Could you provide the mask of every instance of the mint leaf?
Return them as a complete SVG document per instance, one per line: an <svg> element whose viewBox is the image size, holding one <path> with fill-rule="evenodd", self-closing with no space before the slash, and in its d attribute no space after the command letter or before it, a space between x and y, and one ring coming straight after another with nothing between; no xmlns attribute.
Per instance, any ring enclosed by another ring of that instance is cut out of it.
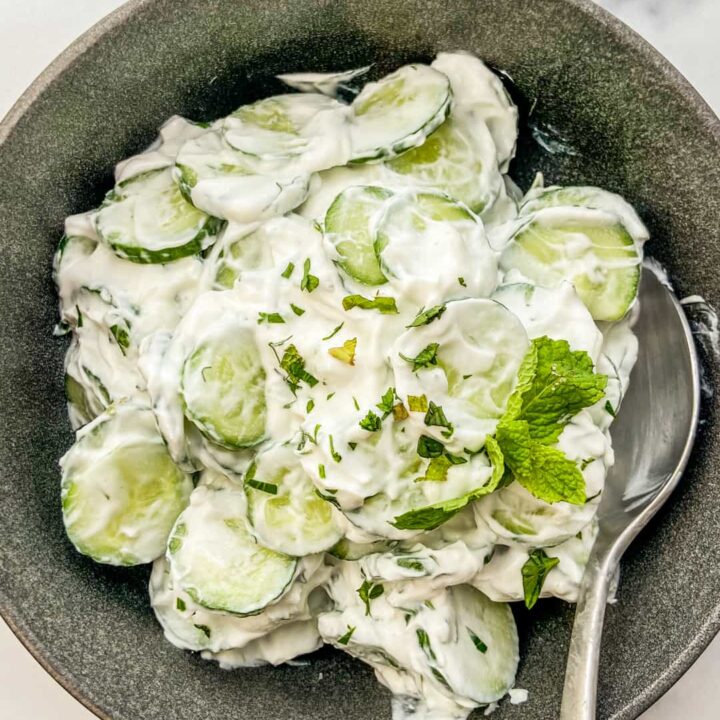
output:
<svg viewBox="0 0 720 720"><path fill-rule="evenodd" d="M328 348L328 353L334 358L352 366L355 366L355 357L357 342L357 338L353 338L344 342L341 347Z"/></svg>
<svg viewBox="0 0 720 720"><path fill-rule="evenodd" d="M312 387L318 383L318 379L305 370L305 362L294 345L289 345L284 352L280 364L281 369L287 373L286 377L286 381L294 392L298 389L300 382L304 382Z"/></svg>
<svg viewBox="0 0 720 720"><path fill-rule="evenodd" d="M301 316L305 313L304 309L290 302L290 306L293 312L296 316Z"/></svg>
<svg viewBox="0 0 720 720"><path fill-rule="evenodd" d="M548 556L543 549L537 549L532 552L521 570L522 576L525 605L528 609L532 609L539 598L546 579L549 573L559 562L558 558Z"/></svg>
<svg viewBox="0 0 720 720"><path fill-rule="evenodd" d="M293 272L295 267L294 263L290 262L289 262L285 269L281 274L281 278L282 277L286 279L289 279Z"/></svg>
<svg viewBox="0 0 720 720"><path fill-rule="evenodd" d="M125 355L126 351L130 344L130 337L127 329L116 324L115 324L110 327L110 331L120 348L123 355ZM80 322L79 326L81 326Z"/></svg>
<svg viewBox="0 0 720 720"><path fill-rule="evenodd" d="M271 483L267 483L260 481L252 479L245 479L245 485L247 486L266 493L273 495L277 495L278 491L278 486Z"/></svg>
<svg viewBox="0 0 720 720"><path fill-rule="evenodd" d="M337 639L337 643L341 645L347 645L356 629L356 627L352 626L347 626L347 632Z"/></svg>
<svg viewBox="0 0 720 720"><path fill-rule="evenodd" d="M394 387L389 387L386 392L381 396L381 401L375 406L383 412L383 420L393 411L396 394Z"/></svg>
<svg viewBox="0 0 720 720"><path fill-rule="evenodd" d="M301 291L306 291L311 294L319 285L319 279L310 273L311 266L311 262L309 258L304 261L303 270L303 274L300 285Z"/></svg>
<svg viewBox="0 0 720 720"><path fill-rule="evenodd" d="M262 324L263 322L273 324L283 324L286 322L279 313L275 312L274 313L258 312L258 318L257 323Z"/></svg>
<svg viewBox="0 0 720 720"><path fill-rule="evenodd" d="M344 297L342 302L343 308L346 311L356 307L366 310L377 310L383 314L397 314L398 312L395 299L391 297L376 296L375 298L369 299L357 294Z"/></svg>
<svg viewBox="0 0 720 720"><path fill-rule="evenodd" d="M422 311L418 314L411 324L407 325L406 328L418 327L428 324L442 316L446 309L446 305L438 305Z"/></svg>
<svg viewBox="0 0 720 720"><path fill-rule="evenodd" d="M180 611L182 612L186 610L186 604L185 602L182 598L178 597L176 599L176 608Z"/></svg>
<svg viewBox="0 0 720 720"><path fill-rule="evenodd" d="M366 616L371 616L370 605L371 601L381 596L384 592L384 586L381 584L376 584L366 580L364 580L361 586L357 591L362 601L365 605L366 611Z"/></svg>
<svg viewBox="0 0 720 720"><path fill-rule="evenodd" d="M443 443L427 435L423 435L418 438L417 449L417 453L420 457L429 459L441 456L445 450Z"/></svg>
<svg viewBox="0 0 720 720"><path fill-rule="evenodd" d="M616 417L616 411L615 409L609 400L605 403L604 407L605 411L609 414L614 418Z"/></svg>
<svg viewBox="0 0 720 720"><path fill-rule="evenodd" d="M344 325L344 322L342 322L332 330L330 334L322 338L323 341L328 340L330 339L340 331Z"/></svg>
<svg viewBox="0 0 720 720"><path fill-rule="evenodd" d="M369 410L367 414L359 423L360 427L365 430L369 432L373 432L378 431L381 427L381 420L379 416L375 414L372 410Z"/></svg>
<svg viewBox="0 0 720 720"><path fill-rule="evenodd" d="M486 644L468 627L467 629L470 637L474 645L479 652L483 654L487 652L488 648Z"/></svg>
<svg viewBox="0 0 720 720"><path fill-rule="evenodd" d="M439 343L431 343L423 349L415 358L411 358L400 353L400 357L407 362L413 364L413 373L420 369L438 365L437 364L437 351L439 347Z"/></svg>
<svg viewBox="0 0 720 720"><path fill-rule="evenodd" d="M447 419L441 406L437 406L434 402L430 401L424 420L425 426L437 426L446 428L446 430L442 433L444 437L448 438L454 433L454 427Z"/></svg>

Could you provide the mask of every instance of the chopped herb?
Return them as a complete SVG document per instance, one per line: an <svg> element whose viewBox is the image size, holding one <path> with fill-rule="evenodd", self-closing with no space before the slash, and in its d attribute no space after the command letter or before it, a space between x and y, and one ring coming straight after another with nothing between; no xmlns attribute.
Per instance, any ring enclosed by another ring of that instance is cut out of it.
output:
<svg viewBox="0 0 720 720"><path fill-rule="evenodd" d="M595 458L589 458L581 461L580 466L580 470L583 471L592 463L597 459Z"/></svg>
<svg viewBox="0 0 720 720"><path fill-rule="evenodd" d="M355 451L355 450L357 446L357 442L351 442L353 441L349 442L348 443L349 448L350 446L351 451Z"/></svg>
<svg viewBox="0 0 720 720"><path fill-rule="evenodd" d="M355 294L347 296L343 299L342 304L345 311L357 307L364 310L377 310L381 313L386 314L396 314L399 312L397 308L395 299L390 297L377 296L371 300L360 295Z"/></svg>
<svg viewBox="0 0 720 720"><path fill-rule="evenodd" d="M375 584L365 579L357 591L366 608L366 616L371 616L370 605L371 601L381 596L384 592L384 586L381 584Z"/></svg>
<svg viewBox="0 0 720 720"><path fill-rule="evenodd" d="M394 421L402 421L408 418L409 414L407 410L401 402L394 405L392 409Z"/></svg>
<svg viewBox="0 0 720 720"><path fill-rule="evenodd" d="M408 395L407 400L410 411L415 412L426 412L428 409L428 402L426 397L424 394L419 396Z"/></svg>
<svg viewBox="0 0 720 720"><path fill-rule="evenodd" d="M369 432L373 432L378 431L381 427L381 420L379 416L375 414L372 410L369 410L367 414L359 423L360 427L365 430Z"/></svg>
<svg viewBox="0 0 720 720"><path fill-rule="evenodd" d="M430 609L433 610L435 609L433 604L432 601L428 600L426 600L425 602L424 600L424 605Z"/></svg>
<svg viewBox="0 0 720 720"><path fill-rule="evenodd" d="M278 491L278 486L274 484L246 478L245 485L260 491L273 495L277 495Z"/></svg>
<svg viewBox="0 0 720 720"><path fill-rule="evenodd" d="M186 604L185 602L182 598L178 597L176 599L176 609L182 612L186 610Z"/></svg>
<svg viewBox="0 0 720 720"><path fill-rule="evenodd" d="M355 357L357 342L357 338L352 338L352 339L345 341L341 347L334 347L329 349L328 352L331 356L349 365L354 366L355 364Z"/></svg>
<svg viewBox="0 0 720 720"><path fill-rule="evenodd" d="M318 473L320 478L322 479L326 479L326 472L324 464L319 464L318 469Z"/></svg>
<svg viewBox="0 0 720 720"><path fill-rule="evenodd" d="M353 401L356 411L358 411L361 409L357 400L353 395Z"/></svg>
<svg viewBox="0 0 720 720"><path fill-rule="evenodd" d="M375 406L383 412L382 420L383 420L393 411L393 407L396 395L395 388L390 386L382 396L380 402Z"/></svg>
<svg viewBox="0 0 720 720"><path fill-rule="evenodd" d="M395 563L400 567L418 572L425 573L425 568L423 564L419 559L409 558L398 558Z"/></svg>
<svg viewBox="0 0 720 720"><path fill-rule="evenodd" d="M409 328L422 326L428 324L442 316L446 309L446 305L437 305L426 310L422 310L413 321L413 322L405 327Z"/></svg>
<svg viewBox="0 0 720 720"><path fill-rule="evenodd" d="M444 455L432 458L429 462L424 475L415 479L415 482L428 481L443 482L447 480L447 474L449 469L454 464Z"/></svg>
<svg viewBox="0 0 720 720"><path fill-rule="evenodd" d="M294 314L298 317L303 315L306 311L302 308L290 302L290 306Z"/></svg>
<svg viewBox="0 0 720 720"><path fill-rule="evenodd" d="M592 501L601 495L602 491L603 490L599 490L598 492L591 496L586 499L585 504L586 504Z"/></svg>
<svg viewBox="0 0 720 720"><path fill-rule="evenodd" d="M311 387L314 387L318 382L317 378L305 370L305 362L295 346L290 344L284 352L280 365L281 369L287 373L286 380L292 391L296 392L299 386L300 382L304 382Z"/></svg>
<svg viewBox="0 0 720 720"><path fill-rule="evenodd" d="M413 372L423 368L437 365L437 351L439 347L439 343L429 343L416 357L411 358L400 353L400 357L413 365Z"/></svg>
<svg viewBox="0 0 720 720"><path fill-rule="evenodd" d="M312 442L316 445L317 445L317 439L318 433L321 427L321 423L320 425L319 423L315 425L312 437L311 438Z"/></svg>
<svg viewBox="0 0 720 720"><path fill-rule="evenodd" d="M329 392L326 397L326 401L328 401L334 397L336 393L334 392Z"/></svg>
<svg viewBox="0 0 720 720"><path fill-rule="evenodd" d="M461 276L457 278L459 283L462 287L466 287L466 282L464 278L464 277Z"/></svg>
<svg viewBox="0 0 720 720"><path fill-rule="evenodd" d="M337 639L337 643L344 646L348 644L352 636L356 629L356 627L347 625L347 632Z"/></svg>
<svg viewBox="0 0 720 720"><path fill-rule="evenodd" d="M543 549L537 549L530 553L529 558L521 569L525 604L528 609L532 609L539 598L545 581L550 571L559 563L559 559L555 557L549 557Z"/></svg>
<svg viewBox="0 0 720 720"><path fill-rule="evenodd" d="M116 324L110 327L110 331L120 348L124 356L126 354L126 350L130 344L130 338L127 329Z"/></svg>
<svg viewBox="0 0 720 720"><path fill-rule="evenodd" d="M436 405L434 402L430 401L428 409L424 418L425 425L443 427L447 430L442 432L442 435L447 438L451 437L454 431L454 427L447 419L441 406Z"/></svg>
<svg viewBox="0 0 720 720"><path fill-rule="evenodd" d="M328 335L322 338L323 341L331 339L334 336L338 333L343 326L345 322L341 322L338 326L336 326L332 332Z"/></svg>
<svg viewBox="0 0 720 720"><path fill-rule="evenodd" d="M473 643L476 648L480 653L484 654L487 652L488 648L486 644L469 628L467 628L468 632Z"/></svg>
<svg viewBox="0 0 720 720"><path fill-rule="evenodd" d="M260 324L264 323L277 324L283 324L286 322L279 313L275 312L274 313L258 312L258 318L257 323Z"/></svg>
<svg viewBox="0 0 720 720"><path fill-rule="evenodd" d="M416 628L416 634L420 647L430 660L436 661L436 656L431 646L428 634L425 630L421 628Z"/></svg>
<svg viewBox="0 0 720 720"><path fill-rule="evenodd" d="M203 632L208 639L211 637L211 630L207 625L195 624L194 627Z"/></svg>
<svg viewBox="0 0 720 720"><path fill-rule="evenodd" d="M313 399L309 399L306 405L306 413L311 413L313 409L315 404Z"/></svg>
<svg viewBox="0 0 720 720"><path fill-rule="evenodd" d="M616 416L616 411L612 404L611 405L610 401L606 401L604 408L608 414L610 414L614 419Z"/></svg>
<svg viewBox="0 0 720 720"><path fill-rule="evenodd" d="M295 267L294 263L290 262L289 262L285 269L281 274L281 278L282 277L286 279L289 279L293 272Z"/></svg>
<svg viewBox="0 0 720 720"><path fill-rule="evenodd" d="M333 436L329 434L329 441L330 453L334 461L338 463L342 461L342 456L336 452L334 445Z"/></svg>
<svg viewBox="0 0 720 720"><path fill-rule="evenodd" d="M437 458L444 454L445 448L441 442L427 435L423 435L418 439L417 448L417 454L423 458Z"/></svg>
<svg viewBox="0 0 720 720"><path fill-rule="evenodd" d="M468 378L472 377L472 374L467 374L462 376L462 379L465 380L470 379Z"/></svg>
<svg viewBox="0 0 720 720"><path fill-rule="evenodd" d="M303 276L301 280L300 289L309 293L312 293L319 285L319 279L310 273L311 266L311 262L309 258L304 261L303 270Z"/></svg>
<svg viewBox="0 0 720 720"><path fill-rule="evenodd" d="M75 306L75 307L77 315L77 325L78 329L83 327L83 316L81 311L80 310L78 305Z"/></svg>

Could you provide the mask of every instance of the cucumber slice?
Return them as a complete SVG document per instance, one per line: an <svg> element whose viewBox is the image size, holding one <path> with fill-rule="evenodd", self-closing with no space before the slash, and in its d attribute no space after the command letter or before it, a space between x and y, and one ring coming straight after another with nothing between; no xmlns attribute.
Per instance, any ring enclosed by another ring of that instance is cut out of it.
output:
<svg viewBox="0 0 720 720"><path fill-rule="evenodd" d="M448 77L426 65L405 65L377 82L367 84L352 103L353 121L350 128L352 148L352 162L362 162L375 161L393 157L422 143L428 135L443 123L450 110L452 94Z"/></svg>
<svg viewBox="0 0 720 720"><path fill-rule="evenodd" d="M240 223L248 223L284 214L303 202L308 193L309 175L305 172L294 172L287 176L259 174L251 163L252 158L234 149L224 140L220 131L210 130L203 135L187 142L179 149L174 170L174 174L183 195L198 208L213 216Z"/></svg>
<svg viewBox="0 0 720 720"><path fill-rule="evenodd" d="M258 453L245 479L245 490L247 497L248 517L253 533L261 544L273 550L295 556L302 556L325 551L335 545L343 533L332 505L317 494L311 480L304 471L294 450L285 445L275 445Z"/></svg>
<svg viewBox="0 0 720 720"><path fill-rule="evenodd" d="M159 433L151 409L133 405L122 405L112 408L78 433L76 442L61 461L62 471L62 501L63 517L68 537L80 553L91 557L98 562L115 565L133 565L150 562L163 553L166 541L175 520L187 503L192 487L192 480L173 463Z"/></svg>
<svg viewBox="0 0 720 720"><path fill-rule="evenodd" d="M540 176L539 182L533 186L521 201L519 211L521 216L528 216L541 209L551 207L576 207L600 210L617 215L628 232L640 247L649 239L649 232L633 207L621 196L596 187L588 186L574 186L562 187L558 186L544 187Z"/></svg>
<svg viewBox="0 0 720 720"><path fill-rule="evenodd" d="M566 339L572 350L586 351L593 361L597 360L603 340L602 335L589 312L570 283L562 283L554 288L546 288L525 283L512 283L498 287L491 298L502 304L520 319L530 339L546 336L555 339Z"/></svg>
<svg viewBox="0 0 720 720"><path fill-rule="evenodd" d="M501 256L500 265L505 272L514 269L537 284L552 286L564 280L571 282L595 320L613 321L622 318L636 299L640 276L641 254L633 239L617 216L600 210L568 207L542 209L533 214L530 220L517 231Z"/></svg>
<svg viewBox="0 0 720 720"><path fill-rule="evenodd" d="M388 281L381 269L375 249L375 227L387 200L393 193L383 188L372 186L349 187L337 197L328 210L325 219L324 228L325 238L333 248L338 258L337 265L354 279L364 284L374 286L383 284Z"/></svg>
<svg viewBox="0 0 720 720"><path fill-rule="evenodd" d="M512 101L500 78L494 73L478 58L468 53L439 53L431 66L449 78L453 94L453 113L460 111L467 112L486 125L492 137L497 153L497 163L503 173L507 172L510 161L514 155L518 133L518 110Z"/></svg>
<svg viewBox="0 0 720 720"><path fill-rule="evenodd" d="M139 263L165 263L199 253L212 243L222 224L219 220L202 212L184 199L169 169L149 172L135 177L117 186L110 194L97 214L95 221L98 233L119 257Z"/></svg>
<svg viewBox="0 0 720 720"><path fill-rule="evenodd" d="M432 306L454 298L489 295L495 288L497 276L496 260L487 243L481 223L467 208L440 194L420 193L407 193L394 196L386 205L386 209L377 226L375 249L383 273L393 283L395 292L420 306Z"/></svg>
<svg viewBox="0 0 720 720"><path fill-rule="evenodd" d="M373 67L369 65L363 67L339 72L317 73L288 73L275 76L288 86L301 92L309 92L320 93L335 98L342 92L355 95L358 91L352 87L354 80L363 76Z"/></svg>
<svg viewBox="0 0 720 720"><path fill-rule="evenodd" d="M240 487L235 488L229 481L225 485L199 486L192 492L189 505L178 518L168 542L168 554L174 586L187 593L197 604L210 609L227 612L243 616L256 614L283 596L294 579L298 563L297 559L277 553L259 545L249 532L245 518L246 510L245 495Z"/></svg>
<svg viewBox="0 0 720 720"><path fill-rule="evenodd" d="M409 329L398 338L390 355L395 375L397 392L401 397L424 395L443 409L446 417L454 427L454 433L447 439L441 434L444 428L429 427L424 430L457 452L465 448L476 450L483 446L487 435L493 432L516 382L518 370L529 346L527 334L518 318L502 305L491 300L467 299L448 303L442 316L429 324ZM415 370L416 364L411 361L429 348L435 350L435 363L428 362Z"/></svg>
<svg viewBox="0 0 720 720"><path fill-rule="evenodd" d="M477 214L491 206L501 192L503 184L502 177L497 167L495 148L492 137L484 123L461 111L453 111L452 115L420 145L387 162L386 166L392 173L392 182L409 183L424 189L439 191L466 205Z"/></svg>
<svg viewBox="0 0 720 720"><path fill-rule="evenodd" d="M302 155L313 171L344 164L348 158L347 141L342 143L346 133L347 106L321 94L308 93L273 96L239 108L224 120L223 126L224 138L233 148L247 154L261 158L274 159L292 158Z"/></svg>
<svg viewBox="0 0 720 720"><path fill-rule="evenodd" d="M88 395L82 383L77 380L70 374L66 372L64 382L64 387L72 428L76 429L88 423L96 417L102 411L92 407L92 400Z"/></svg>
<svg viewBox="0 0 720 720"><path fill-rule="evenodd" d="M267 413L265 394L266 375L253 331L242 327L234 327L212 337L193 349L184 361L181 380L181 392L185 414L207 438L221 446L231 449L255 446L264 439Z"/></svg>
<svg viewBox="0 0 720 720"><path fill-rule="evenodd" d="M519 643L517 630L511 609L507 604L494 602L470 585L457 585L447 588L441 600L432 602L436 607L423 609L414 619L417 641L434 678L454 694L482 705L498 701L510 690L514 683L519 660Z"/></svg>
<svg viewBox="0 0 720 720"><path fill-rule="evenodd" d="M252 226L243 226L239 233L235 233L231 236L226 236L229 228L213 249L213 252L208 259L208 263L214 267L213 289L224 290L233 288L242 271L262 268L265 257L265 243L268 238L262 227L252 231Z"/></svg>

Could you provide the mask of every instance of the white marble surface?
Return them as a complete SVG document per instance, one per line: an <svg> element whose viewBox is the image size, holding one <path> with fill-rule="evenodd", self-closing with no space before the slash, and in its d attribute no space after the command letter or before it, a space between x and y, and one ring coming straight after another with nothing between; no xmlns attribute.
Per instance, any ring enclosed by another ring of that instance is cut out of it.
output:
<svg viewBox="0 0 720 720"><path fill-rule="evenodd" d="M33 78L72 40L108 12L123 3L119 0L0 0L0 118ZM600 4L614 12L661 50L691 81L716 111L720 113L720 50L717 43L720 32L720 0L599 0ZM90 720L94 717L53 681L21 646L4 623L0 622L0 720ZM696 664L670 692L642 716L642 720L676 720L679 716L697 720L716 720L720 715L720 684L716 680L720 666L720 639L716 639Z"/></svg>

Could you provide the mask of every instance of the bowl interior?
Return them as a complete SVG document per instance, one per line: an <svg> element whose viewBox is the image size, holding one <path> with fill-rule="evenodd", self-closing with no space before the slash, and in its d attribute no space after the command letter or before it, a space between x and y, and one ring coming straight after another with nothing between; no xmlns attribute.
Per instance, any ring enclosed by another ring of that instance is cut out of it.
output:
<svg viewBox="0 0 720 720"><path fill-rule="evenodd" d="M439 50L467 49L508 74L508 86L522 112L522 136L511 174L525 190L538 170L552 183L595 184L621 193L637 207L653 234L649 251L668 268L681 296L693 292L718 301L720 250L720 136L718 121L681 78L635 35L589 3L557 0L392 0L246 0L138 0L121 9L58 61L0 128L0 202L1 412L3 431L0 440L4 511L0 516L0 610L46 667L101 715L124 720L227 718L390 718L389 697L363 665L326 649L298 667L264 668L228 673L166 643L148 605L146 569L123 570L101 567L75 554L65 538L60 514L57 460L72 441L62 394L63 341L51 336L57 308L49 267L65 216L95 206L110 186L113 164L149 143L161 121L175 112L200 121L225 114L239 104L280 90L275 72L341 69L372 63L378 76L408 61L428 60ZM609 608L601 662L599 718L632 719L669 686L694 659L720 625L720 535L717 528L720 439L715 431L715 399L707 398L698 445L679 491L631 549L623 566L619 603ZM504 703L494 718L539 720L557 716L573 609L562 602L543 602L530 614L517 610L523 650L518 685L531 690L530 702L520 707ZM704 353L707 387L716 383L718 359Z"/></svg>

